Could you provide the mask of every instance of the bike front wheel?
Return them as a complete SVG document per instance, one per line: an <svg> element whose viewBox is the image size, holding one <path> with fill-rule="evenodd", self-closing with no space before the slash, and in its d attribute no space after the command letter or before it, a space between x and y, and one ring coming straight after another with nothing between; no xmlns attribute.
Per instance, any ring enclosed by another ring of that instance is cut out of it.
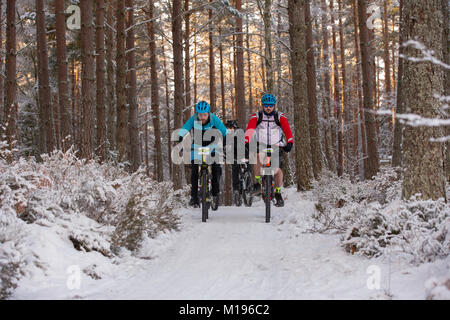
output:
<svg viewBox="0 0 450 320"><path fill-rule="evenodd" d="M201 195L202 215L202 222L206 222L208 215L209 204L208 197L208 176L206 172L202 172L201 177Z"/></svg>
<svg viewBox="0 0 450 320"><path fill-rule="evenodd" d="M263 192L265 204L265 222L269 224L271 217L271 213L272 183L272 176L265 176L264 187L264 194Z"/></svg>

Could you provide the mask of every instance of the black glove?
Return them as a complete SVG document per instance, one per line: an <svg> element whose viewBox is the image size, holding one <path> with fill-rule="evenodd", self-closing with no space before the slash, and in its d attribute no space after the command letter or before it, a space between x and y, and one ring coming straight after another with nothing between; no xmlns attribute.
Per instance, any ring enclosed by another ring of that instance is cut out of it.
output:
<svg viewBox="0 0 450 320"><path fill-rule="evenodd" d="M283 147L283 151L286 151L284 152L289 153L292 149L293 144L294 143L290 142L285 146Z"/></svg>
<svg viewBox="0 0 450 320"><path fill-rule="evenodd" d="M249 159L249 144L247 143L245 143L245 158L248 159Z"/></svg>
<svg viewBox="0 0 450 320"><path fill-rule="evenodd" d="M183 137L181 136L178 137L178 142L182 143L181 142L183 141Z"/></svg>

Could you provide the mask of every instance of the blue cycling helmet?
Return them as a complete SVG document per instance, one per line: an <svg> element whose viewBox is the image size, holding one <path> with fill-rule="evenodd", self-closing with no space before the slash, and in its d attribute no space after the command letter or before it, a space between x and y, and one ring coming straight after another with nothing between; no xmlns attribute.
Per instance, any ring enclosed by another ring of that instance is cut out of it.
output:
<svg viewBox="0 0 450 320"><path fill-rule="evenodd" d="M274 95L270 94L265 94L261 99L262 106L263 105L275 105L276 103L276 97Z"/></svg>
<svg viewBox="0 0 450 320"><path fill-rule="evenodd" d="M195 106L195 111L198 113L209 113L210 111L210 104L205 101L199 101Z"/></svg>

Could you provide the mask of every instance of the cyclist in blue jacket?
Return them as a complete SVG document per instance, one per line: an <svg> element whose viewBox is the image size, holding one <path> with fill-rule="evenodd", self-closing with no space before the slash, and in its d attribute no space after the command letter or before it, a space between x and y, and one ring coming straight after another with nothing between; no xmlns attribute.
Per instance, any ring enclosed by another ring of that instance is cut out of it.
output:
<svg viewBox="0 0 450 320"><path fill-rule="evenodd" d="M199 163L194 160L202 158L198 153L198 148L208 146L213 157L219 150L216 140L204 139L205 132L212 129L218 129L224 139L228 131L224 124L222 122L214 113L210 112L210 105L204 101L200 101L195 106L195 114L190 118L187 121L179 132L179 141L181 142L186 134L192 131L192 136L195 137L200 132L202 138L201 142L201 146L193 141L191 151L191 197L189 205L195 207L199 207L198 190L198 183ZM219 198L221 170L220 164L216 163L212 163L211 167L212 171L212 183L213 208L218 206ZM193 132L198 130L199 132Z"/></svg>

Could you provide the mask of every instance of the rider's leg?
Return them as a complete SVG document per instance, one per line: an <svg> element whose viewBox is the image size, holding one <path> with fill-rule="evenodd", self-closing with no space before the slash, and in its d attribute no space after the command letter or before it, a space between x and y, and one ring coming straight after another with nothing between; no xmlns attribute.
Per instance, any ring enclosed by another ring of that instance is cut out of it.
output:
<svg viewBox="0 0 450 320"><path fill-rule="evenodd" d="M219 194L220 188L221 167L219 164L215 163L213 163L212 166L212 182L211 180L212 188L212 194L213 196L217 196Z"/></svg>
<svg viewBox="0 0 450 320"><path fill-rule="evenodd" d="M274 175L274 184L275 188L279 188L278 190L279 192L281 188L283 183L283 174L282 170L283 164L282 158L283 160L283 153L280 149L280 151L278 155L278 168ZM276 189L275 191L277 191Z"/></svg>
<svg viewBox="0 0 450 320"><path fill-rule="evenodd" d="M261 175L262 162L260 160L260 155L262 154L257 154L257 161L255 165L253 167L253 172L255 177L260 177ZM259 183L260 183L260 181L256 181Z"/></svg>
<svg viewBox="0 0 450 320"><path fill-rule="evenodd" d="M196 199L198 196L198 188L199 170L199 165L197 164L191 164L191 198L192 198Z"/></svg>
<svg viewBox="0 0 450 320"><path fill-rule="evenodd" d="M274 176L274 182L275 188L280 188L282 187L283 179L283 173L281 169L282 168L278 168Z"/></svg>

